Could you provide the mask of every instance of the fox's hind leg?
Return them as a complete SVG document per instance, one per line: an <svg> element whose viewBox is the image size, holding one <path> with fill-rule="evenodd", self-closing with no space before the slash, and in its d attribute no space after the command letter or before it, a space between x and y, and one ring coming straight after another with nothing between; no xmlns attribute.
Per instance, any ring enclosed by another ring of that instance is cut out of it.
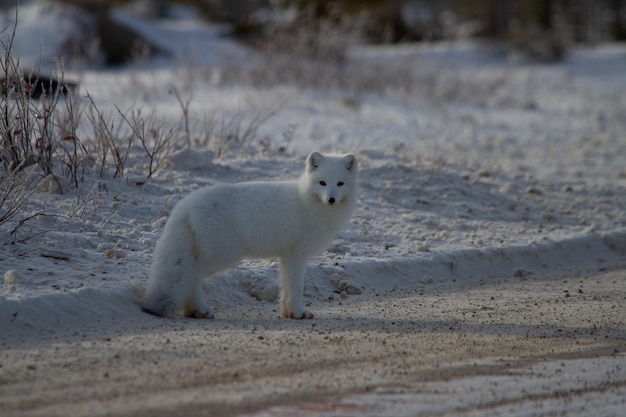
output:
<svg viewBox="0 0 626 417"><path fill-rule="evenodd" d="M211 308L207 303L204 295L204 291L202 287L202 280L198 280L197 284L191 288L184 305L184 316L194 318L214 318L213 312Z"/></svg>

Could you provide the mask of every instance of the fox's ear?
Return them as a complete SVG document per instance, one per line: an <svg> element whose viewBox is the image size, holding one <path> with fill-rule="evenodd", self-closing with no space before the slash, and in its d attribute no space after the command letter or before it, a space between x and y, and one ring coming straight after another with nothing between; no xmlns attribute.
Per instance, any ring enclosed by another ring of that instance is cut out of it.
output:
<svg viewBox="0 0 626 417"><path fill-rule="evenodd" d="M313 152L308 156L307 161L307 168L311 171L313 171L319 167L322 163L324 159L323 155L318 152Z"/></svg>
<svg viewBox="0 0 626 417"><path fill-rule="evenodd" d="M350 154L345 155L342 159L344 161L346 169L350 172L352 173L356 173L358 164L355 155L350 153Z"/></svg>

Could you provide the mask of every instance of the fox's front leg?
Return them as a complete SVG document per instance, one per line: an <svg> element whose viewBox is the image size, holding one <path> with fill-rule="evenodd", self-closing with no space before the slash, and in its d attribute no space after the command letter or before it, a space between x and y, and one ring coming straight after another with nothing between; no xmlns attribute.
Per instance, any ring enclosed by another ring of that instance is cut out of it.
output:
<svg viewBox="0 0 626 417"><path fill-rule="evenodd" d="M315 316L307 310L303 309L302 301L304 288L304 275L306 267L306 259L290 258L281 258L280 263L280 278L281 296L281 313L283 317L295 319L311 319Z"/></svg>

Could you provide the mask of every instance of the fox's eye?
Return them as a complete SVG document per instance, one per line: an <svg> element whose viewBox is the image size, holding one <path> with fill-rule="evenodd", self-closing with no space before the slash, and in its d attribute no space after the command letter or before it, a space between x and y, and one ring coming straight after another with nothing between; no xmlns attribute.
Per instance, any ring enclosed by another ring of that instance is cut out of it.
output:
<svg viewBox="0 0 626 417"><path fill-rule="evenodd" d="M318 183L322 186L326 186L326 182L325 181L321 181Z"/></svg>
<svg viewBox="0 0 626 417"><path fill-rule="evenodd" d="M338 184L336 185L340 187L344 185L344 182L341 182L341 181L337 183Z"/></svg>

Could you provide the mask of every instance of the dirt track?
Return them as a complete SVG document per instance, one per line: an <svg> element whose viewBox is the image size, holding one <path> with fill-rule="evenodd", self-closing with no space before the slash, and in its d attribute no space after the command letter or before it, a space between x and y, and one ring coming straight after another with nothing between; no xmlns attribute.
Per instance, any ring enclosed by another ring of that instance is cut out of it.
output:
<svg viewBox="0 0 626 417"><path fill-rule="evenodd" d="M83 328L36 328L10 340L0 336L0 412L1 416L106 415L189 415L232 416L237 414L344 416L384 415L401 402L421 415L410 398L420 398L420 407L429 404L430 416L447 409L446 415L468 415L500 410L532 410L539 415L578 404L596 410L596 415L613 415L613 410L626 409L626 326L626 270L567 278L509 277L498 283L441 284L410 294L364 295L312 304L315 320L295 321L279 319L276 304L259 303L252 309L218 305L215 320L159 319L138 312L109 323L87 323ZM512 382L521 389L501 391Z"/></svg>

